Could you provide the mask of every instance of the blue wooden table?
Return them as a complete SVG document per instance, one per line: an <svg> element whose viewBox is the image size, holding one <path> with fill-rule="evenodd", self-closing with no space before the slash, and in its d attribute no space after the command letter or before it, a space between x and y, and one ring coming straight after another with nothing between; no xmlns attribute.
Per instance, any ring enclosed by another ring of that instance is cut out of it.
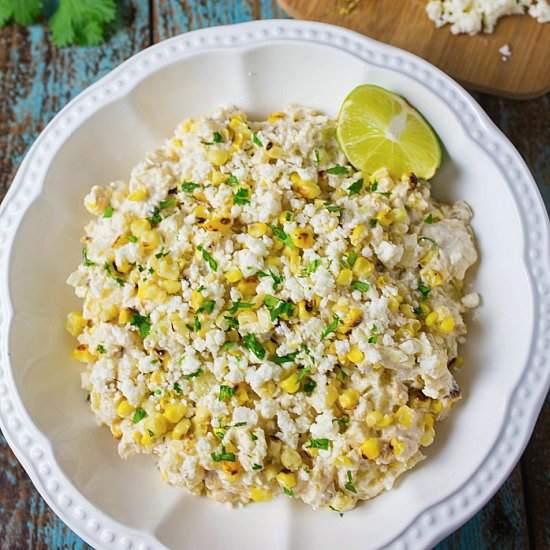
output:
<svg viewBox="0 0 550 550"><path fill-rule="evenodd" d="M54 47L44 24L26 28L13 26L0 30L0 201L4 196L27 149L52 116L73 97L128 57L155 42L192 29L264 18L287 17L273 0L123 0L120 4L120 16L116 28L106 43L94 48L69 47L61 50ZM550 548L550 523L547 516L550 507L548 439L550 435L550 404L547 400L531 440L520 463L494 498L469 522L437 546L441 550L458 548L471 549L498 549ZM46 505L0 435L0 550L38 549L45 550L86 549L90 547L66 527ZM526 160L538 183L548 209L550 202L550 96L531 101L517 102L476 94L476 98L496 123L508 136Z"/></svg>

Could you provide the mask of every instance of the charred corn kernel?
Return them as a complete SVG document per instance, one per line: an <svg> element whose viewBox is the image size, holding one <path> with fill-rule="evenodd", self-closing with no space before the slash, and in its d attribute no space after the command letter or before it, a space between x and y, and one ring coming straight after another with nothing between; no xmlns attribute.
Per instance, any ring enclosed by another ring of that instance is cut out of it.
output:
<svg viewBox="0 0 550 550"><path fill-rule="evenodd" d="M180 439L190 431L191 425L191 421L186 418L182 418L174 427L172 431L172 439Z"/></svg>
<svg viewBox="0 0 550 550"><path fill-rule="evenodd" d="M133 311L127 308L123 308L120 312L118 318L118 320L119 324L123 325L129 323L134 315Z"/></svg>
<svg viewBox="0 0 550 550"><path fill-rule="evenodd" d="M394 220L392 211L388 208L383 208L376 214L375 218L382 227L386 227L390 226L393 222Z"/></svg>
<svg viewBox="0 0 550 550"><path fill-rule="evenodd" d="M115 439L120 440L122 436L122 431L120 425L120 420L116 420L112 422L110 426L111 432Z"/></svg>
<svg viewBox="0 0 550 550"><path fill-rule="evenodd" d="M364 358L364 354L359 348L357 345L353 344L352 346L351 344L350 350L347 354L347 358L352 362L356 364L360 363Z"/></svg>
<svg viewBox="0 0 550 550"><path fill-rule="evenodd" d="M295 372L283 380L279 383L279 387L288 393L293 394L298 391L300 387L300 383L298 380L299 375L298 372Z"/></svg>
<svg viewBox="0 0 550 550"><path fill-rule="evenodd" d="M350 241L353 246L355 246L359 244L366 236L368 231L366 226L363 224L361 224L356 227L355 227L350 236Z"/></svg>
<svg viewBox="0 0 550 550"><path fill-rule="evenodd" d="M403 453L405 446L403 442L395 438L390 439L390 446L392 450L392 452L396 457L401 455Z"/></svg>
<svg viewBox="0 0 550 550"><path fill-rule="evenodd" d="M81 312L77 311L71 311L67 316L66 329L71 335L75 337L81 334L87 325L87 321L83 317Z"/></svg>
<svg viewBox="0 0 550 550"><path fill-rule="evenodd" d="M360 394L357 390L351 389L346 389L338 396L338 401L341 407L348 410L353 408L359 403Z"/></svg>
<svg viewBox="0 0 550 550"><path fill-rule="evenodd" d="M223 165L229 160L230 156L229 152L223 149L210 149L207 154L208 161L214 165L219 166Z"/></svg>
<svg viewBox="0 0 550 550"><path fill-rule="evenodd" d="M181 283L178 281L166 279L159 282L159 286L165 291L169 294L176 294L180 292L181 290Z"/></svg>
<svg viewBox="0 0 550 550"><path fill-rule="evenodd" d="M95 361L95 357L89 350L87 344L82 344L77 347L73 349L72 356L75 360L85 363L91 363Z"/></svg>
<svg viewBox="0 0 550 550"><path fill-rule="evenodd" d="M226 272L224 275L225 279L230 283L235 283L241 280L243 276L242 273L239 268L235 268Z"/></svg>
<svg viewBox="0 0 550 550"><path fill-rule="evenodd" d="M435 287L442 284L442 277L440 273L432 269L424 269L421 274L423 281L431 287Z"/></svg>
<svg viewBox="0 0 550 550"><path fill-rule="evenodd" d="M309 311L308 312L308 307L305 301L302 301L298 303L298 315L300 320L305 321L310 319L311 315Z"/></svg>
<svg viewBox="0 0 550 550"><path fill-rule="evenodd" d="M272 493L270 490L255 487L250 489L250 498L256 502L266 502L272 500Z"/></svg>
<svg viewBox="0 0 550 550"><path fill-rule="evenodd" d="M180 404L172 404L167 406L164 413L165 418L170 422L176 424L183 418L187 411L187 407L183 404L179 403Z"/></svg>
<svg viewBox="0 0 550 550"><path fill-rule="evenodd" d="M332 382L327 385L326 390L325 403L328 408L332 407L338 398L339 393L335 383L333 382Z"/></svg>
<svg viewBox="0 0 550 550"><path fill-rule="evenodd" d="M286 118L286 114L282 112L272 112L268 117L268 122L270 122L272 123L278 120L281 120Z"/></svg>
<svg viewBox="0 0 550 550"><path fill-rule="evenodd" d="M199 309L202 305L204 301L204 298L201 292L194 290L192 293L190 302L191 306L195 311Z"/></svg>
<svg viewBox="0 0 550 550"><path fill-rule="evenodd" d="M215 171L211 174L210 178L214 186L217 186L225 182L229 179L229 174L225 174L219 171Z"/></svg>
<svg viewBox="0 0 550 550"><path fill-rule="evenodd" d="M355 327L359 325L363 318L363 314L361 310L357 308L351 308L349 312L344 316L343 320L343 324L338 326L344 329L343 331L346 332L350 329ZM336 330L341 331L340 328Z"/></svg>
<svg viewBox="0 0 550 550"><path fill-rule="evenodd" d="M285 448L281 454L281 462L284 467L289 470L294 471L300 467L302 463L302 458L299 452L293 449L289 448Z"/></svg>
<svg viewBox="0 0 550 550"><path fill-rule="evenodd" d="M371 411L373 412L369 412L366 416L366 422L369 427L373 427L379 423L383 418L383 414L378 411Z"/></svg>
<svg viewBox="0 0 550 550"><path fill-rule="evenodd" d="M352 461L348 456L344 455L340 455L335 461L336 466L344 466L348 467L352 466L353 462Z"/></svg>
<svg viewBox="0 0 550 550"><path fill-rule="evenodd" d="M193 209L193 213L197 224L205 224L209 217L209 214L207 210L203 205L199 205Z"/></svg>
<svg viewBox="0 0 550 550"><path fill-rule="evenodd" d="M393 223L402 223L406 221L408 217L407 212L405 208L399 207L397 208L393 208L391 212L392 214L393 219Z"/></svg>
<svg viewBox="0 0 550 550"><path fill-rule="evenodd" d="M257 222L249 225L247 229L248 234L255 238L259 238L267 234L271 231L268 225L262 222Z"/></svg>
<svg viewBox="0 0 550 550"><path fill-rule="evenodd" d="M175 281L177 281L179 277L179 269L178 265L174 263L170 260L166 258L161 258L158 262L157 268L157 272L161 277Z"/></svg>
<svg viewBox="0 0 550 550"><path fill-rule="evenodd" d="M131 228L132 234L139 238L146 232L151 230L151 225L149 221L145 219L136 219L131 224Z"/></svg>
<svg viewBox="0 0 550 550"><path fill-rule="evenodd" d="M342 269L339 273L336 280L337 284L344 286L348 286L352 283L353 274L352 270L348 269Z"/></svg>
<svg viewBox="0 0 550 550"><path fill-rule="evenodd" d="M405 405L402 405L395 413L398 423L403 426L410 428L412 424L412 417L413 413L412 409Z"/></svg>
<svg viewBox="0 0 550 550"><path fill-rule="evenodd" d="M233 225L233 220L228 216L216 217L211 217L205 225L205 229L212 232L216 232L225 233L229 232Z"/></svg>
<svg viewBox="0 0 550 550"><path fill-rule="evenodd" d="M434 427L435 420L434 419L434 415L426 413L428 414L424 414L422 421L423 428L426 429L433 429Z"/></svg>
<svg viewBox="0 0 550 550"><path fill-rule="evenodd" d="M141 201L147 197L148 193L146 188L142 187L140 187L135 191L129 194L128 196L128 200L133 201Z"/></svg>
<svg viewBox="0 0 550 550"><path fill-rule="evenodd" d="M294 229L291 233L291 239L295 246L301 249L305 249L309 248L313 245L314 241L314 236L313 229L309 227L299 227Z"/></svg>
<svg viewBox="0 0 550 550"><path fill-rule="evenodd" d="M280 472L280 473L276 475L276 479L282 487L293 488L297 482L296 475L293 473Z"/></svg>
<svg viewBox="0 0 550 550"><path fill-rule="evenodd" d="M140 236L139 240L142 247L146 250L151 250L157 247L159 243L159 234L153 230L149 230L151 231L146 231Z"/></svg>
<svg viewBox="0 0 550 550"><path fill-rule="evenodd" d="M124 399L117 406L116 411L119 417L125 418L128 417L134 413L134 407L130 404L128 400Z"/></svg>
<svg viewBox="0 0 550 550"><path fill-rule="evenodd" d="M221 467L224 472L225 473L230 477L232 478L236 476L240 469L240 464L236 461L222 461L221 463ZM234 481L234 479L231 480Z"/></svg>
<svg viewBox="0 0 550 550"><path fill-rule="evenodd" d="M368 277L372 275L375 270L375 266L373 262L368 259L363 257L359 257L355 262L352 269L354 274L360 277Z"/></svg>
<svg viewBox="0 0 550 550"><path fill-rule="evenodd" d="M449 333L451 332L455 329L456 323L453 317L451 316L446 316L438 325L439 332L440 331L445 333Z"/></svg>
<svg viewBox="0 0 550 550"><path fill-rule="evenodd" d="M375 460L379 455L381 450L380 441L376 438L367 438L361 446L361 452L364 457L370 460Z"/></svg>
<svg viewBox="0 0 550 550"><path fill-rule="evenodd" d="M314 182L310 180L301 180L300 178L300 182L294 183L294 190L301 196L307 199L315 199L321 194L321 190L319 186Z"/></svg>
<svg viewBox="0 0 550 550"><path fill-rule="evenodd" d="M426 326L428 326L428 327L432 326L437 322L438 318L438 314L436 312L432 312L426 316L425 321Z"/></svg>
<svg viewBox="0 0 550 550"><path fill-rule="evenodd" d="M243 405L244 404L249 400L249 396L245 386L241 385L239 385L235 393L239 405Z"/></svg>
<svg viewBox="0 0 550 550"><path fill-rule="evenodd" d="M420 445L424 446L428 446L432 444L435 436L435 431L432 429L428 429L423 435L420 440Z"/></svg>
<svg viewBox="0 0 550 550"><path fill-rule="evenodd" d="M272 145L270 148L266 147L266 152L268 156L272 159L278 159L282 157L283 153L283 151L281 147L277 145Z"/></svg>
<svg viewBox="0 0 550 550"><path fill-rule="evenodd" d="M238 315L238 321L240 325L250 324L254 324L258 322L258 317L256 313L254 311L250 310L242 310Z"/></svg>
<svg viewBox="0 0 550 550"><path fill-rule="evenodd" d="M280 224L283 225L292 221L293 219L293 213L285 210L286 211L281 212L278 219Z"/></svg>
<svg viewBox="0 0 550 550"><path fill-rule="evenodd" d="M154 414L146 418L143 425L146 433L152 432L153 435L150 437L158 437L164 434L167 430L168 426L165 417L159 414Z"/></svg>

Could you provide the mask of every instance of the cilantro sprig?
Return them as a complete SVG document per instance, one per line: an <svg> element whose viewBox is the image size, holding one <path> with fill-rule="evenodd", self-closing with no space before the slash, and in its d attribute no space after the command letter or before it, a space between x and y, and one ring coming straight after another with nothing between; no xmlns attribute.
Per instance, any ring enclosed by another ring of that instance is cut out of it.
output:
<svg viewBox="0 0 550 550"><path fill-rule="evenodd" d="M207 262L209 266L212 271L216 272L218 268L218 264L208 252L202 245L198 245L197 248L201 253L203 257L203 259Z"/></svg>
<svg viewBox="0 0 550 550"><path fill-rule="evenodd" d="M263 360L266 354L266 351L263 345L259 342L257 338L254 334L251 333L243 336L243 346L247 349L251 351L258 359Z"/></svg>
<svg viewBox="0 0 550 550"><path fill-rule="evenodd" d="M275 235L287 246L291 249L295 249L295 245L289 235L286 233L281 229L271 224L268 224L269 226L272 230Z"/></svg>

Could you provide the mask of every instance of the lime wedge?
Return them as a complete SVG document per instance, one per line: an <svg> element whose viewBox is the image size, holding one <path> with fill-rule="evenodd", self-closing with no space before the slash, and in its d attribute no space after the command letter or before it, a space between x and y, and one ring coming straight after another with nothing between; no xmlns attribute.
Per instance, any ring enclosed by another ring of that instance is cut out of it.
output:
<svg viewBox="0 0 550 550"><path fill-rule="evenodd" d="M357 87L346 97L341 108L337 124L337 138L341 148L349 161L356 169L371 174L380 168L387 167L394 177L398 177L411 172L424 179L432 178L441 162L441 146L437 135L421 114L402 97L383 88L373 85L362 85Z"/></svg>

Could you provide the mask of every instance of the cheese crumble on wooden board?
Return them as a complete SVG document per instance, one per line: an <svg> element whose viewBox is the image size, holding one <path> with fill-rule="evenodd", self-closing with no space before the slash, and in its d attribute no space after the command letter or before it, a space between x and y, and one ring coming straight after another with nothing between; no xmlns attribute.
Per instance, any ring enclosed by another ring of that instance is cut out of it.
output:
<svg viewBox="0 0 550 550"><path fill-rule="evenodd" d="M550 21L550 6L547 0L431 0L427 5L426 10L429 17L439 27L450 23L452 34L459 34L464 33L473 35L481 32L492 33L499 18L507 15L528 14L541 23L546 23Z"/></svg>
<svg viewBox="0 0 550 550"><path fill-rule="evenodd" d="M397 178L383 169L369 177L350 166L335 140L335 121L308 109L293 107L256 123L234 108L221 109L212 117L184 121L163 147L151 153L132 172L129 181L94 187L84 200L94 217L85 228L83 262L68 280L84 303L82 311L69 313L67 328L80 342L72 355L87 365L81 377L98 421L110 427L124 459L141 452L154 455L163 480L196 495L203 494L231 504L268 500L282 493L317 507L329 506L341 512L392 487L395 478L424 458L422 448L433 443L435 426L461 394L452 372L463 362L457 350L466 333L462 313L479 305L479 296L463 291L465 273L478 259L470 227L471 211L465 203L441 204L432 199L429 184L412 174Z"/></svg>

